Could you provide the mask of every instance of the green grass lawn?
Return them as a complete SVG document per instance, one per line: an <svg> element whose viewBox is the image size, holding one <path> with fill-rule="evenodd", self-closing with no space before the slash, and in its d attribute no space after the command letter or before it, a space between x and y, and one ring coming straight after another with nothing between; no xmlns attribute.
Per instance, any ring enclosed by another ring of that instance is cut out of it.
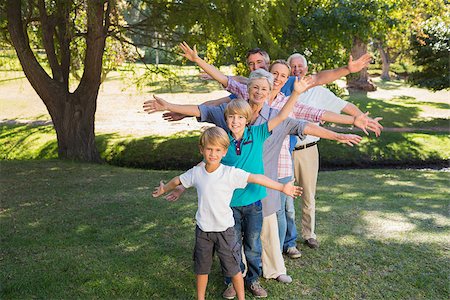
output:
<svg viewBox="0 0 450 300"><path fill-rule="evenodd" d="M195 295L194 276L192 270L192 255L196 202L195 191L191 189L183 199L175 203L151 198L151 191L160 179L168 179L179 172L142 170L48 160L44 161L1 161L0 258L0 299L73 299L192 299ZM262 280L262 284L267 288L271 299L449 299L448 273L450 220L448 214L448 202L450 173L434 171L373 169L363 170L321 172L319 176L317 207L317 234L322 246L316 251L303 247L303 256L299 260L286 260L288 272L295 280L289 286L272 281ZM208 299L220 299L223 286L217 260L208 285Z"/></svg>

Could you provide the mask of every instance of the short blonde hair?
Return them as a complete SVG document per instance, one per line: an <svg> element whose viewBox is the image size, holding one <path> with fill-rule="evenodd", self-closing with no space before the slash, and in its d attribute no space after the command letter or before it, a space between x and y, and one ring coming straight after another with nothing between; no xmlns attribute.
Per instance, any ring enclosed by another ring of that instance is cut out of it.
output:
<svg viewBox="0 0 450 300"><path fill-rule="evenodd" d="M247 121L247 124L251 121L253 113L251 108L248 102L242 99L237 99L228 103L225 109L224 114L225 118L226 118L230 115L240 115L245 117Z"/></svg>
<svg viewBox="0 0 450 300"><path fill-rule="evenodd" d="M224 149L228 149L230 142L228 135L225 131L225 130L221 128L216 126L217 127L211 127L205 130L201 135L199 141L199 145L202 149L203 148L207 145L211 145L223 147Z"/></svg>

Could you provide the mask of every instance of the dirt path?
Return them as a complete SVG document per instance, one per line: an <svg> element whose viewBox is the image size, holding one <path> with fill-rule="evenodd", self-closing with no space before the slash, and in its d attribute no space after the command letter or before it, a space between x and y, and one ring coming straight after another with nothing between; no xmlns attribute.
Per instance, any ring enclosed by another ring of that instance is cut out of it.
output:
<svg viewBox="0 0 450 300"><path fill-rule="evenodd" d="M114 79L104 83L101 87L98 99L95 126L97 134L106 133L116 133L126 136L139 137L153 135L167 136L182 131L200 130L207 124L198 122L193 118L189 118L176 122L168 122L162 119L162 113L146 114L141 107L144 101L153 97L151 93L140 91L133 87L124 89L124 83L119 79ZM21 72L18 72L17 78L5 84L0 84L0 123L19 124L48 124L50 118L44 105L25 78L19 76ZM370 93L370 98L379 99L388 99L398 96L414 97L418 99L426 99L427 102L450 103L448 90L435 93L422 89L408 88L394 82L383 88L382 84L376 92ZM219 98L229 94L218 87L217 91L206 93L188 93L158 94L162 97L176 103L191 104L198 104L208 100ZM430 108L434 110L427 110L419 117L449 118L449 110ZM407 132L419 132L430 129L414 128L385 128L384 131ZM438 132L449 132L450 128L431 128ZM349 128L332 127L333 130L349 132Z"/></svg>

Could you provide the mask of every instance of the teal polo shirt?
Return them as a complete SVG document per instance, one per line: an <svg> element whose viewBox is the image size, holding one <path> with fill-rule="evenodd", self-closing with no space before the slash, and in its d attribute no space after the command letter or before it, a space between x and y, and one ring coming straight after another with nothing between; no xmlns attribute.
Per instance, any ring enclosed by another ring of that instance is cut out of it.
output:
<svg viewBox="0 0 450 300"><path fill-rule="evenodd" d="M265 141L271 134L268 130L267 122L260 124L262 125L246 127L242 138L240 141L236 141L229 131L230 145L226 155L221 161L224 165L237 167L253 174L264 174L263 155L263 145ZM245 206L253 203L266 197L266 188L260 185L250 183L243 189L237 189L234 191L230 206L232 207L239 206Z"/></svg>

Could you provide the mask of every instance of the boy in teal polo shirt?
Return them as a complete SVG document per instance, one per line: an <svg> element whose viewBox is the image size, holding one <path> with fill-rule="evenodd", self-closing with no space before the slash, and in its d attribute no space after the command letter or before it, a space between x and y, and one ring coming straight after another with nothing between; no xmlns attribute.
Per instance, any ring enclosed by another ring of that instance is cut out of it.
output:
<svg viewBox="0 0 450 300"><path fill-rule="evenodd" d="M229 132L230 144L226 156L221 160L224 165L234 166L255 174L264 174L263 155L263 146L265 141L271 134L272 129L286 119L295 101L296 97L292 97L291 106L288 105L283 108L278 116L260 125L254 126L247 126L252 119L253 112L248 102L243 100L235 100L229 103L224 112L225 118ZM245 278L245 284L247 289L256 297L266 297L267 293L261 286L258 280L261 275L261 268L260 270L262 248L260 236L263 217L261 199L265 198L267 194L265 187L250 183L243 189L235 189L230 205L233 210L233 216L235 220L234 228L239 242L241 242L241 237L247 264L247 274ZM226 282L228 286L222 297L229 299L233 299L235 295L235 291L230 278L226 277ZM244 270L244 265L241 261L241 269Z"/></svg>

